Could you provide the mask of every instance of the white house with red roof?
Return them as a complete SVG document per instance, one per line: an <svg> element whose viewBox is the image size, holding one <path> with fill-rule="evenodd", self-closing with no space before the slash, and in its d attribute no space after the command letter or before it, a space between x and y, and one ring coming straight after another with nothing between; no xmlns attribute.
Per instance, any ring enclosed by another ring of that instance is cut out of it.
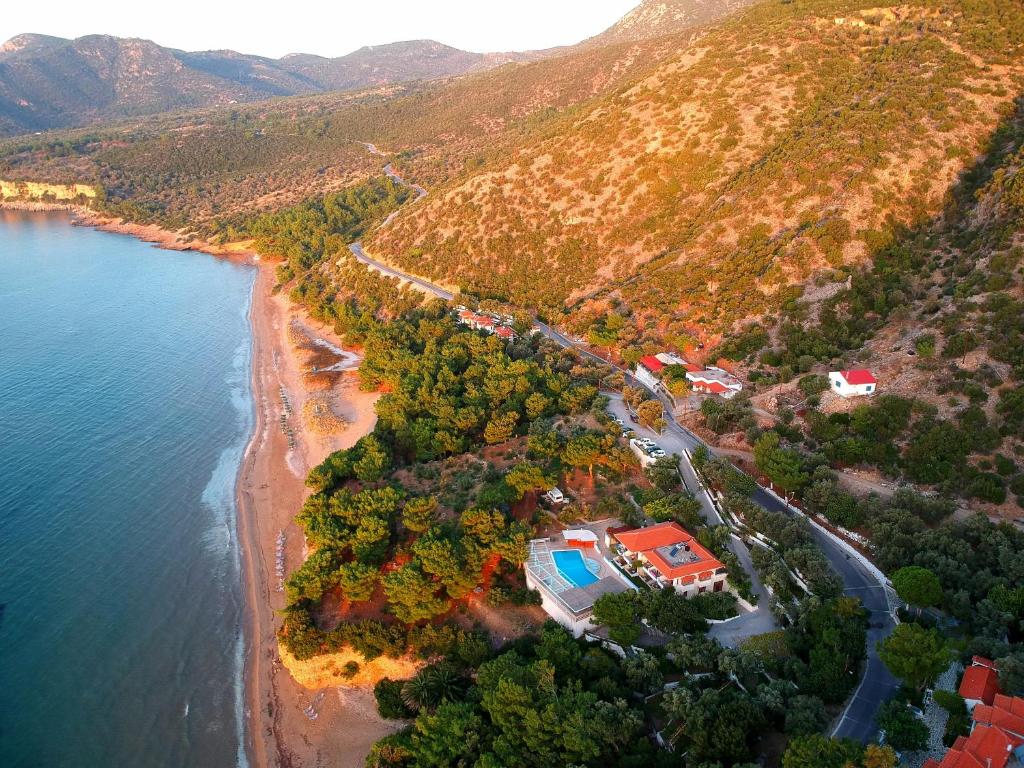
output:
<svg viewBox="0 0 1024 768"><path fill-rule="evenodd" d="M606 544L615 555L614 561L630 573L638 576L651 588L662 588L671 585L680 594L687 597L706 592L720 592L726 589L726 567L676 522L669 521L638 529L608 529Z"/></svg>
<svg viewBox="0 0 1024 768"><path fill-rule="evenodd" d="M708 394L716 394L726 399L730 399L742 390L742 382L735 376L722 369L714 367L710 367L705 370L687 371L686 378L690 383L690 387L693 391Z"/></svg>
<svg viewBox="0 0 1024 768"><path fill-rule="evenodd" d="M959 689L959 693L964 700L969 711L973 711L976 706L981 704L992 705L996 695L1001 693L996 665L993 661L979 656L974 656L971 665L965 671Z"/></svg>
<svg viewBox="0 0 1024 768"><path fill-rule="evenodd" d="M832 391L843 397L851 397L872 395L876 391L877 381L873 374L868 369L850 369L852 370L834 371L829 373L829 380Z"/></svg>
<svg viewBox="0 0 1024 768"><path fill-rule="evenodd" d="M479 313L463 308L458 310L457 317L460 323L476 330L481 330L491 334L494 334L507 341L515 340L518 336L507 323L506 319L491 314Z"/></svg>
<svg viewBox="0 0 1024 768"><path fill-rule="evenodd" d="M660 386L660 373L667 365L654 355L648 355L643 357L637 362L634 373L635 377L644 385L653 390Z"/></svg>

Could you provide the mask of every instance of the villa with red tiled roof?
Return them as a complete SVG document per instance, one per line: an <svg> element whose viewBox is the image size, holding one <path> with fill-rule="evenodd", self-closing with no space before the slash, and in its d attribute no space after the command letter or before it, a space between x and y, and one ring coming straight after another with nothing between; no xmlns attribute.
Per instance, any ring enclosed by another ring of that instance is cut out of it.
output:
<svg viewBox="0 0 1024 768"><path fill-rule="evenodd" d="M457 317L459 322L474 329L492 333L508 341L515 340L518 336L508 324L510 318L503 318L490 314L474 312L468 309L463 308L458 310Z"/></svg>
<svg viewBox="0 0 1024 768"><path fill-rule="evenodd" d="M688 597L701 593L723 591L726 587L726 567L691 535L675 522L663 522L649 527L636 529L608 529L606 546L616 555L615 562L620 563L630 572L637 575L652 588L662 588L671 585L682 595Z"/></svg>
<svg viewBox="0 0 1024 768"><path fill-rule="evenodd" d="M1024 768L1024 698L1007 696L996 692L991 704L978 704L972 711L973 726L969 737L959 737L940 762L929 758L921 768ZM974 663L969 669L991 669Z"/></svg>

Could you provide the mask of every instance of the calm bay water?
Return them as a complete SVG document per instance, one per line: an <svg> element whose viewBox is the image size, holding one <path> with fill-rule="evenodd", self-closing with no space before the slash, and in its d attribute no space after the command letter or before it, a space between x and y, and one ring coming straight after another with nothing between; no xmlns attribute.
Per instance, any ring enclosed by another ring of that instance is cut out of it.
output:
<svg viewBox="0 0 1024 768"><path fill-rule="evenodd" d="M242 602L235 525L234 480L253 418L249 379L251 335L246 317L255 271L201 254L162 251L128 237L71 226L64 215L0 212L0 605L0 766L233 766L242 764Z"/></svg>

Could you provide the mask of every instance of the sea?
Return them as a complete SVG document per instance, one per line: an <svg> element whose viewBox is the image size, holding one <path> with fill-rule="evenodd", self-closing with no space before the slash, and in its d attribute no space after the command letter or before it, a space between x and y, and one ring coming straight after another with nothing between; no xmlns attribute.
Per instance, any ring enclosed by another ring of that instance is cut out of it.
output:
<svg viewBox="0 0 1024 768"><path fill-rule="evenodd" d="M0 767L245 766L243 680L243 596L236 529L235 478L255 417L250 381L251 333L248 317L256 270L199 253L162 250L130 237L72 225L67 214L0 211Z"/></svg>

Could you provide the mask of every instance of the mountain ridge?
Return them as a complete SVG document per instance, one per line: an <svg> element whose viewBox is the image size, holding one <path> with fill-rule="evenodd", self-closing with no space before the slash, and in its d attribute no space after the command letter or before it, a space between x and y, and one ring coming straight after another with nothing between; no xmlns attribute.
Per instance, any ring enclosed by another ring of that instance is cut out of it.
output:
<svg viewBox="0 0 1024 768"><path fill-rule="evenodd" d="M229 50L183 51L140 38L121 38L99 34L70 39L32 33L19 34L0 45L0 136L81 126L170 111L254 102L272 98L361 89L467 75L509 64L522 64L651 39L702 27L752 3L756 0L644 0L606 31L575 44L535 51L474 53L431 40L412 40L362 47L338 58L295 52L276 59Z"/></svg>
<svg viewBox="0 0 1024 768"><path fill-rule="evenodd" d="M532 54L467 52L432 40L415 40L363 47L346 55L333 58L297 53L277 59L241 53L228 49L191 52L162 46L150 40L97 34L71 39L28 33L14 36L0 46L0 134L13 135L188 108L224 105L276 97L366 88L405 81L425 80L464 74L515 61L529 60Z"/></svg>

